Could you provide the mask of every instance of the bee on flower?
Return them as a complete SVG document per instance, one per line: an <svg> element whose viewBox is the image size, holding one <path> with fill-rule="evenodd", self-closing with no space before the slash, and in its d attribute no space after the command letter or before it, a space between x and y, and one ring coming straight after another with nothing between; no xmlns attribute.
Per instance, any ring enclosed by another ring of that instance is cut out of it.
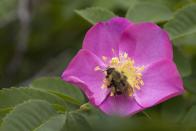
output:
<svg viewBox="0 0 196 131"><path fill-rule="evenodd" d="M132 115L147 108L151 107L178 95L182 94L184 92L183 83L180 75L173 60L173 54L172 45L167 33L158 26L152 23L142 23L136 24L124 18L116 17L108 21L95 24L87 33L84 39L82 48L73 59L65 70L62 75L62 79L77 86L84 92L91 103L99 108L104 112L110 115L116 115L125 116Z"/></svg>

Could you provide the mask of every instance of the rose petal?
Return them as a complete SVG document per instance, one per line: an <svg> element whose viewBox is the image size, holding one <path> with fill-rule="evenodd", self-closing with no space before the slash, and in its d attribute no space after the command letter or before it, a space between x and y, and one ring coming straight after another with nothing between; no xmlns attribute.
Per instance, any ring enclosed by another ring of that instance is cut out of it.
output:
<svg viewBox="0 0 196 131"><path fill-rule="evenodd" d="M168 60L163 60L154 63L148 66L142 74L143 74L144 87L143 85L140 90L137 91L134 95L136 100L141 106L146 107L150 107L154 105L164 101L178 95L182 94L184 90L182 80L178 71L175 64L172 61Z"/></svg>
<svg viewBox="0 0 196 131"><path fill-rule="evenodd" d="M136 24L127 28L124 32L121 38L121 43L120 41L119 48L120 52L127 52L131 58L133 58L135 61L136 65L146 65L165 58L168 59L172 59L173 55L171 42L170 41L167 33L158 26L152 23L143 23L139 24Z"/></svg>
<svg viewBox="0 0 196 131"><path fill-rule="evenodd" d="M90 29L87 33L83 42L83 49L85 49L89 50L95 54L99 57L106 56L110 58L115 55L119 55L118 54L119 47L118 49L119 40L123 31L129 26L132 25L127 19L116 17L106 22L102 22L98 23ZM113 49L114 51L114 52L112 51Z"/></svg>
<svg viewBox="0 0 196 131"><path fill-rule="evenodd" d="M108 94L108 93L107 89L101 89L101 85L103 84L104 75L102 71L95 71L95 67L98 66L104 67L105 66L99 58L88 50L81 49L78 53L73 59L64 72L62 76L62 79L79 87L82 89L89 99L93 104L98 105L105 99Z"/></svg>
<svg viewBox="0 0 196 131"><path fill-rule="evenodd" d="M112 115L125 116L132 115L142 110L142 107L138 105L138 104L133 97L126 96L120 95L118 96L110 96L107 98L106 98L104 102L99 106L101 110L107 114Z"/></svg>

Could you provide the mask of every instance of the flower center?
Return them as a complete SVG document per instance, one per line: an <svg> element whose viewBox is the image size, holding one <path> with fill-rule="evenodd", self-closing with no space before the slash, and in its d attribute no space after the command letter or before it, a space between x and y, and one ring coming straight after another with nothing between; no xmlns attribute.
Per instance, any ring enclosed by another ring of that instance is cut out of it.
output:
<svg viewBox="0 0 196 131"><path fill-rule="evenodd" d="M142 73L140 73L144 70L144 66L138 67L134 66L134 60L129 57L127 53L124 53L119 56L120 57L114 57L110 59L112 60L107 61L107 58L103 56L102 58L104 62L108 65L107 69L104 70L105 76L105 78L103 82L102 88L106 88L111 89L111 91L110 96L114 96L123 94L126 95L131 96L133 95L135 91L140 89L140 87L144 85L144 83L142 79ZM101 68L97 67L95 69L97 70Z"/></svg>

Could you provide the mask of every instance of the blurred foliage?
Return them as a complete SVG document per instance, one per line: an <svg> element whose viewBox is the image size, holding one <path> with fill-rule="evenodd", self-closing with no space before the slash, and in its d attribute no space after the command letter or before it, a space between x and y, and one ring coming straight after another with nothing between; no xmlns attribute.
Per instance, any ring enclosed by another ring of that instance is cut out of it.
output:
<svg viewBox="0 0 196 131"><path fill-rule="evenodd" d="M136 2L129 8L127 12L126 17L135 22L147 21L154 22L159 22L166 21L171 19L173 15L172 11L165 5L159 3L153 2L154 3L150 2L138 2L138 1Z"/></svg>
<svg viewBox="0 0 196 131"><path fill-rule="evenodd" d="M112 12L108 10L106 10L103 8L95 7L91 7L93 8L88 8L84 10L76 10L76 13L88 21L92 24L96 24L96 23L101 21L105 21L114 17L115 17L115 14Z"/></svg>
<svg viewBox="0 0 196 131"><path fill-rule="evenodd" d="M60 79L56 77L43 77L45 78L36 79L31 85L24 87L17 88L13 87L10 89L4 89L0 90L0 131L7 131L9 130L14 131L29 131L33 130L38 131L82 131L91 130L95 131L104 130L102 131L111 130L117 131L122 130L127 131L131 130L138 131L155 131L159 130L164 131L168 130L177 131L194 131L195 127L195 123L196 117L195 111L196 97L191 94L186 93L184 96L179 96L168 101L146 110L132 117L122 118L118 117L114 117L108 116L104 114L97 108L87 103L79 89L65 83ZM74 92L77 94L72 95ZM80 103L75 101L81 101Z"/></svg>
<svg viewBox="0 0 196 131"><path fill-rule="evenodd" d="M77 130L114 130L154 131L161 130L196 131L196 40L196 0L0 0L0 89L0 107L0 130L5 131L26 131L30 130L43 131L59 131L66 130L70 131ZM173 41L174 59L183 78L186 91L183 96L180 96L149 109L130 118L124 118L108 117L97 109L89 104L85 104L87 100L79 89L64 82L58 78L53 76L60 76L63 70L69 61L81 47L83 38L87 30L94 24L99 21L104 21L116 15L125 17L135 22L148 21L155 22L168 32ZM50 76L39 79L35 79L42 76ZM16 87L8 88L12 86L20 86Z"/></svg>

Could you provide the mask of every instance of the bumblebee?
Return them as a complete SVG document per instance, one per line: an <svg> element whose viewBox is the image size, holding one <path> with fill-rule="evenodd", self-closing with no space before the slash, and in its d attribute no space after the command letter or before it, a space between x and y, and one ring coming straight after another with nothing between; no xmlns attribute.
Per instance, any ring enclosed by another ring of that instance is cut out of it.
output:
<svg viewBox="0 0 196 131"><path fill-rule="evenodd" d="M110 67L106 69L106 74L107 88L110 88L111 90L111 94L109 95L114 96L124 94L128 94L128 96L132 88L131 87L127 80L127 77L122 73L124 72L120 72L115 69L115 68Z"/></svg>

